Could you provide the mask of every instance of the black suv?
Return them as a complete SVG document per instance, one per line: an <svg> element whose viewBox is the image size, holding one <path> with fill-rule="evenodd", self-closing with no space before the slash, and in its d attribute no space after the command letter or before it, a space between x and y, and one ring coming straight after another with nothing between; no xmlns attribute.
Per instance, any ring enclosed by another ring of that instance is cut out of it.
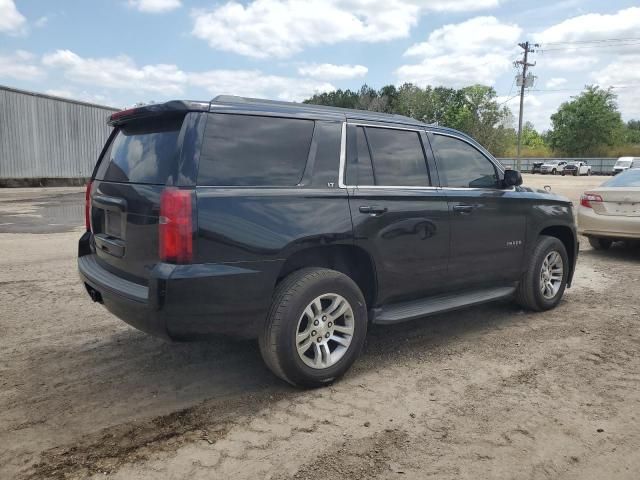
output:
<svg viewBox="0 0 640 480"><path fill-rule="evenodd" d="M390 324L511 296L523 306L539 311L556 307L572 278L578 252L571 201L553 194L523 187L519 172L504 169L484 148L467 135L400 116L327 107L221 96L207 103L175 101L114 113L108 121L114 128L96 166L86 193L86 232L80 240L78 266L89 296L126 322L143 331L169 339L201 338L212 333L258 338L264 359L275 374L292 384L306 386L324 385L343 374L359 355L369 324Z"/></svg>

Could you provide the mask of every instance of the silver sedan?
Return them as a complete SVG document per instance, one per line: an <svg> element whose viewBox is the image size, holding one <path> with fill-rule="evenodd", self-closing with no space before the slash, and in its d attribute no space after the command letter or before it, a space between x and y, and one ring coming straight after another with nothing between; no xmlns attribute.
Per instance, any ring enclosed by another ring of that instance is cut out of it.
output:
<svg viewBox="0 0 640 480"><path fill-rule="evenodd" d="M625 171L603 183L600 187L588 191L583 194L578 209L578 229L581 234L587 236L591 245L596 249L608 249L615 240L640 240L640 168L633 168Z"/></svg>

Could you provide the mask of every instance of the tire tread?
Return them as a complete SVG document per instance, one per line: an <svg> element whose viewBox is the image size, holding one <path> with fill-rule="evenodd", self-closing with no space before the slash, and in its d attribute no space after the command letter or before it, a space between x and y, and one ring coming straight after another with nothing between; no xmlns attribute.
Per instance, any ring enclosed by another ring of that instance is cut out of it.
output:
<svg viewBox="0 0 640 480"><path fill-rule="evenodd" d="M549 247L551 243L560 242L564 250L564 245L555 237L545 235L541 235L538 240L532 254L529 259L528 268L518 286L515 296L516 302L523 307L535 311L542 311L548 309L537 301L535 283L535 277L538 273L536 267L539 258ZM564 268L568 268L567 264Z"/></svg>

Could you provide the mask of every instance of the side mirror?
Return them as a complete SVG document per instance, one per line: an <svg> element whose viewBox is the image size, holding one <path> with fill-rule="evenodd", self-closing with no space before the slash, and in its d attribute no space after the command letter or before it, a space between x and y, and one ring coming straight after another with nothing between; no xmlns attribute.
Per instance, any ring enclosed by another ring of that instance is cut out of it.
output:
<svg viewBox="0 0 640 480"><path fill-rule="evenodd" d="M504 172L504 176L503 183L505 188L508 188L516 186L520 186L523 182L522 176L520 172L516 170L507 170Z"/></svg>

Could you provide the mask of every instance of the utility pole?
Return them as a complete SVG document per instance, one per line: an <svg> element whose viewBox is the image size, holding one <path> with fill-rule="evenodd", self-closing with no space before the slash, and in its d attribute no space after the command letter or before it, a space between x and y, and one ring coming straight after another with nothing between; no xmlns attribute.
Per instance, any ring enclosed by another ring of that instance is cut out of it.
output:
<svg viewBox="0 0 640 480"><path fill-rule="evenodd" d="M524 94L527 80L527 73L528 67L533 67L536 63L528 63L528 54L535 52L530 46L529 41L518 44L524 50L523 55L523 59L513 63L517 66L522 64L522 71L520 79L521 84L520 97L519 122L518 123L517 152L517 164L516 168L519 172L521 169L521 141L522 133L523 111Z"/></svg>

